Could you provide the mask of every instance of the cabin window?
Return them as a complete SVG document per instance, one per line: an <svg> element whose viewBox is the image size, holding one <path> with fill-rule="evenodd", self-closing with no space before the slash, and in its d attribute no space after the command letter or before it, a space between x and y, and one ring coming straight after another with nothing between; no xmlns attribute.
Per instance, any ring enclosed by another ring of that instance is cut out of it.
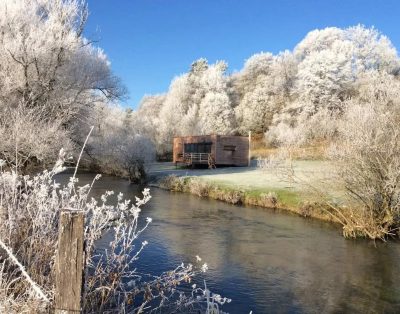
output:
<svg viewBox="0 0 400 314"><path fill-rule="evenodd" d="M224 145L223 150L226 151L236 151L236 146L232 145Z"/></svg>
<svg viewBox="0 0 400 314"><path fill-rule="evenodd" d="M187 153L211 153L211 147L212 143L188 143L184 145L184 152Z"/></svg>
<svg viewBox="0 0 400 314"><path fill-rule="evenodd" d="M192 151L192 144L186 144L185 143L184 148L185 153L191 153Z"/></svg>

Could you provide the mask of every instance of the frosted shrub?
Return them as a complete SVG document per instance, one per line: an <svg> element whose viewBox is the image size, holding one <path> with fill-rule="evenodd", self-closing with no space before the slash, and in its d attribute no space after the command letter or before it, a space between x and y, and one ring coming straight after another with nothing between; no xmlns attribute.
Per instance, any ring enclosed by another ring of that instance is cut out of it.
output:
<svg viewBox="0 0 400 314"><path fill-rule="evenodd" d="M343 121L339 126L339 140L330 148L330 155L338 167L339 177L343 182L347 192L353 201L352 211L347 215L340 214L338 218L343 222L346 236L353 236L362 235L375 239L397 234L400 224L400 131L398 122L399 118L398 113L394 112L391 107L380 105L368 105L360 106L354 104L348 108Z"/></svg>
<svg viewBox="0 0 400 314"><path fill-rule="evenodd" d="M24 282L12 265L9 265L5 260L0 263L0 313L18 314L23 313L39 313L46 310L46 304L35 295L28 283Z"/></svg>
<svg viewBox="0 0 400 314"><path fill-rule="evenodd" d="M291 148L305 146L303 145L319 142L322 140L332 140L337 134L337 128L338 122L341 119L342 111L338 109L330 109L322 108L315 112L311 111L317 110L310 105L313 108L308 108L311 112L305 111L296 114L292 112L284 112L276 116L275 119L276 125L272 126L269 131L265 133L265 139L267 143L280 147ZM298 103L294 108L298 110L304 110L304 108L296 108L303 105Z"/></svg>
<svg viewBox="0 0 400 314"><path fill-rule="evenodd" d="M122 194L117 195L116 205L111 205L110 198L114 192L108 191L97 200L90 196L91 189L100 176L96 176L91 184L78 186L78 180L74 175L64 187L57 183L54 176L61 171L65 153L61 152L61 158L52 170L43 172L32 176L23 176L14 172L0 171L0 220L2 227L0 231L0 240L9 253L2 252L0 263L0 304L0 309L18 312L26 307L28 312L35 310L40 311L53 307L55 274L54 265L58 234L58 222L61 209L68 208L85 211L85 267L83 305L83 312L88 313L108 311L115 312L138 312L161 311L164 307L179 310L186 308L200 309L207 306L207 293L193 287L187 295L178 287L182 284L188 285L194 276L207 270L207 265L202 263L200 258L193 264L183 264L172 270L156 276L139 273L133 265L148 243L138 239L153 219L147 218L142 223L139 218L141 207L150 200L149 189L144 189L142 198L136 198L134 203L124 199ZM97 248L97 241L106 234L112 235L107 251ZM34 287L45 296L39 296L32 291ZM21 275L22 271L26 272L26 279ZM227 301L221 298L220 303Z"/></svg>
<svg viewBox="0 0 400 314"><path fill-rule="evenodd" d="M276 208L278 203L278 195L274 192L267 192L269 193L264 193L260 194L260 198L263 205L264 206L272 208Z"/></svg>
<svg viewBox="0 0 400 314"><path fill-rule="evenodd" d="M197 178L190 178L188 184L190 191L190 193L194 194L200 197L206 197L211 193L209 192L213 189L213 185L210 183Z"/></svg>
<svg viewBox="0 0 400 314"><path fill-rule="evenodd" d="M58 153L62 147L69 151L75 148L70 139L70 133L62 127L62 119L56 119L47 121L41 109L30 108L26 108L26 104L21 103L13 108L6 107L0 99L0 134L1 138L0 145L0 159L3 159L7 168L16 167L25 172L29 171L31 166L35 166L39 163L44 166L54 163L58 156Z"/></svg>
<svg viewBox="0 0 400 314"><path fill-rule="evenodd" d="M268 173L272 173L276 175L280 172L280 169L284 166L285 160L284 156L280 152L277 154L272 154L264 158L258 158L257 161L257 167L264 171Z"/></svg>
<svg viewBox="0 0 400 314"><path fill-rule="evenodd" d="M280 146L292 147L299 146L306 141L306 135L301 125L297 125L293 126L285 122L281 122L278 124L265 134L265 139L266 137L267 142Z"/></svg>
<svg viewBox="0 0 400 314"><path fill-rule="evenodd" d="M281 180L289 183L292 188L296 179L293 158L293 151L295 147L288 147L282 146L284 147L279 148L276 154L273 154L265 158L259 158L257 161L257 167L261 169L264 173L273 174Z"/></svg>
<svg viewBox="0 0 400 314"><path fill-rule="evenodd" d="M185 191L187 183L186 181L190 179L186 177L181 177L174 175L170 175L168 176L163 178L160 182L160 187L167 189L172 191L183 192Z"/></svg>
<svg viewBox="0 0 400 314"><path fill-rule="evenodd" d="M141 124L132 116L132 112L123 109L117 106L99 105L95 107L93 121L94 125L93 136L89 139L86 151L88 156L86 163L91 167L99 168L103 173L107 173L116 175L126 177L133 183L142 183L146 176L146 163L154 161L156 154L154 145L148 137L139 133L136 127Z"/></svg>

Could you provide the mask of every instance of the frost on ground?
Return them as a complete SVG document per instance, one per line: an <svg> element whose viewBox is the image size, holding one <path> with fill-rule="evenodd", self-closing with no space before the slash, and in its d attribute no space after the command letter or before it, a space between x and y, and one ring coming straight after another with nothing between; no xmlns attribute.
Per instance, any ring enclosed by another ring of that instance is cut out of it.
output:
<svg viewBox="0 0 400 314"><path fill-rule="evenodd" d="M228 167L213 169L173 169L172 164L169 168L165 163L155 164L150 168L150 174L156 176L174 175L181 176L194 176L209 182L213 182L230 187L247 190L266 190L264 191L286 190L301 194L309 193L309 186L325 184L334 195L340 195L342 192L338 186L334 187L335 172L333 166L329 161L299 160L293 161L293 169L295 180L291 183L287 173L287 166L286 161L279 161L279 165L274 165L270 167L264 165L259 167L261 161L253 160L251 167Z"/></svg>

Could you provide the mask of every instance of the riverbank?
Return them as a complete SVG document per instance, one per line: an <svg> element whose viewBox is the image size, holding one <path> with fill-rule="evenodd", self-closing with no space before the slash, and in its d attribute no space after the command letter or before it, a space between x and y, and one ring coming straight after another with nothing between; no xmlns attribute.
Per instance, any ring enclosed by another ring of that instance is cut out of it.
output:
<svg viewBox="0 0 400 314"><path fill-rule="evenodd" d="M308 217L333 222L338 222L332 214L332 209L327 203L338 203L343 197L339 187L333 185L333 174L332 167L328 162L320 161L296 161L293 165L291 178L286 177L283 172L258 169L254 161L251 167L235 168L231 167L214 169L174 169L168 165L160 165L157 171L153 171L153 180L151 185L171 191L187 193L218 200L237 205L248 205L291 212L304 217Z"/></svg>

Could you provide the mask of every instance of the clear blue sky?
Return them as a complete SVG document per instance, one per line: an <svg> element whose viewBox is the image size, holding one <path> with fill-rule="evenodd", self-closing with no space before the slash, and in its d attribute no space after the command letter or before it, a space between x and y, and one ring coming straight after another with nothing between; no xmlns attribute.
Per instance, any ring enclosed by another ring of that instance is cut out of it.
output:
<svg viewBox="0 0 400 314"><path fill-rule="evenodd" d="M211 62L218 60L227 60L230 71L240 70L245 60L253 54L262 51L278 52L287 49L291 49L311 30L330 26L345 27L360 24L374 26L390 38L393 44L400 49L400 0L256 0L88 0L90 14L85 34L88 38L98 41L98 45L104 49L110 60L114 71L122 80L128 89L130 98L122 105L135 108L144 94L160 93L166 91L172 78L177 75L187 71L192 61L204 56Z"/></svg>

